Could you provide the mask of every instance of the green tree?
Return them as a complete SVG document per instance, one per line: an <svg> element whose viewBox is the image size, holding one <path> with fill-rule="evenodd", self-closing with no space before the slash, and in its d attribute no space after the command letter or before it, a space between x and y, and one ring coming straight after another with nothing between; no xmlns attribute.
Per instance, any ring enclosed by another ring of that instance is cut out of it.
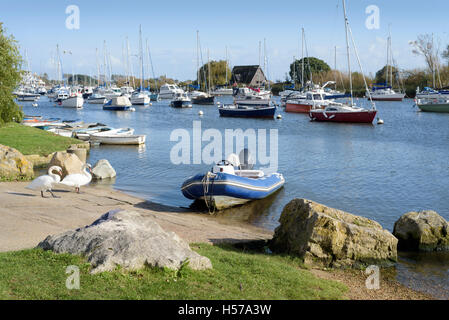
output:
<svg viewBox="0 0 449 320"><path fill-rule="evenodd" d="M446 60L448 61L448 65L449 63L449 44L444 51L442 53L442 57Z"/></svg>
<svg viewBox="0 0 449 320"><path fill-rule="evenodd" d="M208 64L204 64L199 70L199 82L202 90L206 89L205 79L207 83L207 87L209 87L209 82L212 90L216 85L221 86L227 85L230 80L231 76L231 71L227 64L223 59L219 61L212 61ZM209 80L209 64L210 66L210 83ZM198 78L195 82L195 84L198 84ZM226 80L226 69L227 71L227 82Z"/></svg>
<svg viewBox="0 0 449 320"><path fill-rule="evenodd" d="M375 79L376 83L386 83L387 75L387 67L388 69L388 78L389 82L388 85L393 86L391 85L395 84L399 83L399 71L396 67L388 66L384 66L383 68L376 72ZM393 84L391 82L390 76L391 78L390 72L392 72L393 78ZM390 68L392 68L392 71L390 71Z"/></svg>
<svg viewBox="0 0 449 320"><path fill-rule="evenodd" d="M14 102L13 90L16 89L20 82L22 77L21 66L23 61L18 49L17 42L12 35L7 36L3 28L3 25L0 21L0 124L13 121L20 122L23 118L23 113L20 106Z"/></svg>
<svg viewBox="0 0 449 320"><path fill-rule="evenodd" d="M313 80L313 76L322 74L327 72L331 70L330 66L324 61L320 59L313 57L306 57L300 60L296 60L290 64L290 70L289 74L291 78L294 82L301 82L302 76L302 71L304 68L304 84L308 81ZM303 59L304 61L304 67L303 64Z"/></svg>

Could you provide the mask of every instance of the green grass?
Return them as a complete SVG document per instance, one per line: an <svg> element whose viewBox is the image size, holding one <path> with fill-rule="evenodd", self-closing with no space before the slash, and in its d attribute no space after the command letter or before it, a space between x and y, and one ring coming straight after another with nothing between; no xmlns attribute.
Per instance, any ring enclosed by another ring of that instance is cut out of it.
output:
<svg viewBox="0 0 449 320"><path fill-rule="evenodd" d="M170 270L147 267L139 271L130 272L119 269L94 275L89 274L90 266L83 258L66 254L58 254L37 249L0 253L0 299L343 299L347 288L341 283L316 278L311 272L303 268L300 260L284 256L242 251L229 246L212 246L205 243L190 246L199 253L210 258L214 269L203 271L194 271L187 267L177 272ZM68 276L65 271L68 265L77 265L80 269L80 290L69 290L64 286Z"/></svg>
<svg viewBox="0 0 449 320"><path fill-rule="evenodd" d="M47 131L34 128L15 123L8 123L0 127L0 144L2 144L16 149L25 155L37 154L43 156L48 155L56 151L66 150L71 144L79 144L80 140L60 136Z"/></svg>

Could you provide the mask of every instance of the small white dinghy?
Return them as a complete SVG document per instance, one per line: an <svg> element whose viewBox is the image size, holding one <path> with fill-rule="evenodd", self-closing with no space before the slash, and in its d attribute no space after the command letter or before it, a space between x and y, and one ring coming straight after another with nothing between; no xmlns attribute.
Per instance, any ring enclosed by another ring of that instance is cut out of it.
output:
<svg viewBox="0 0 449 320"><path fill-rule="evenodd" d="M134 129L126 128L117 129L118 131L110 133L116 130L112 130L90 135L90 141L94 143L116 145L137 145L144 144L146 139L146 135L133 135Z"/></svg>

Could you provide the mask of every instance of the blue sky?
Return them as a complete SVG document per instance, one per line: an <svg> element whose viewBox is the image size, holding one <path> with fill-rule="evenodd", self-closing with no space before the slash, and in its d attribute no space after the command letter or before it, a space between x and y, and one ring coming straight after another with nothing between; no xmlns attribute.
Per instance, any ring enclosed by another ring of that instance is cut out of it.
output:
<svg viewBox="0 0 449 320"><path fill-rule="evenodd" d="M323 59L333 67L334 45L338 46L338 69L346 70L345 42L341 0L303 1L296 0L270 1L205 1L201 0L191 1L93 1L37 1L24 0L20 1L0 1L0 20L9 33L13 34L20 44L22 51L27 50L32 70L39 73L45 72L54 77L56 68L50 62L58 43L62 50L72 50L72 56L66 55L62 57L64 72L70 72L96 74L96 47L103 58L103 43L105 39L111 55L113 73L124 73L122 58L122 46L127 35L129 39L132 54L138 54L138 30L141 23L144 41L148 37L156 75L164 75L182 80L195 78L196 58L196 29L200 32L204 60L208 48L212 60L224 59L227 45L231 65L259 64L259 41L266 40L269 79L274 80L283 79L294 56L300 57L300 28L305 27L309 55ZM386 39L390 25L395 59L401 68L425 67L423 59L413 55L408 42L415 39L418 34L433 33L443 49L449 42L449 23L446 15L449 10L449 2L444 0L423 2L412 0L347 0L348 15L364 70L373 73L384 66L386 61ZM66 6L76 4L80 10L80 30L68 30L65 26ZM380 8L380 29L368 30L365 26L365 21L368 17L364 10L371 4ZM137 73L137 58L131 58L134 62L134 73ZM351 58L357 71L356 59Z"/></svg>

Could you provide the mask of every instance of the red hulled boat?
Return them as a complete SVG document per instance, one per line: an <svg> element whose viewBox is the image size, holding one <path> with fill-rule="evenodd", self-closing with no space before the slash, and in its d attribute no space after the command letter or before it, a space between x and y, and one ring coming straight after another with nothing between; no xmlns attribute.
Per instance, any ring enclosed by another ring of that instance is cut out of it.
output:
<svg viewBox="0 0 449 320"><path fill-rule="evenodd" d="M309 114L311 119L315 121L339 122L354 123L372 123L378 111L374 109L369 110L364 108L352 107L348 105L337 103L333 103L328 106L324 108L311 110Z"/></svg>

